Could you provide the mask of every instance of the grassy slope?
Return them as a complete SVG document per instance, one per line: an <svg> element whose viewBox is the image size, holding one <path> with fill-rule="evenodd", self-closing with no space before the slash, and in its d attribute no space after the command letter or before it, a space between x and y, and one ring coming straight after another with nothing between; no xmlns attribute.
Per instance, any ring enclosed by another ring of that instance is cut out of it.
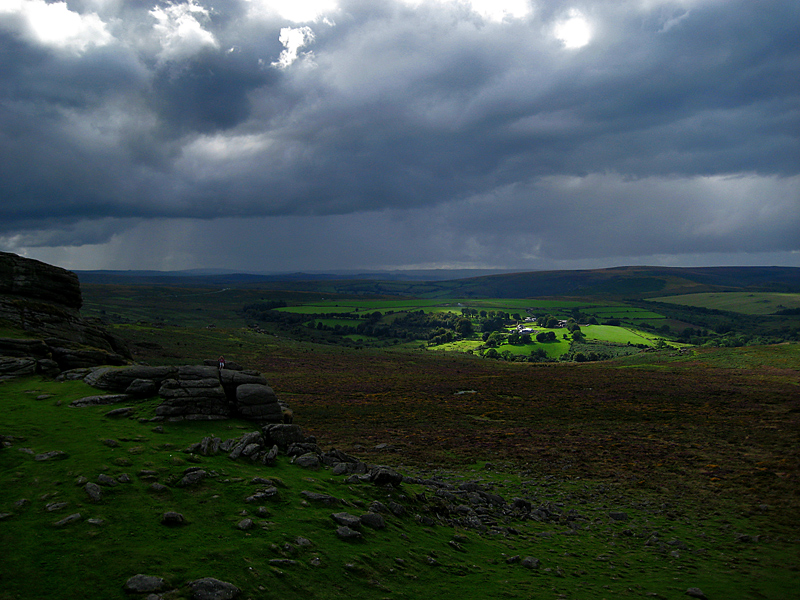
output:
<svg viewBox="0 0 800 600"><path fill-rule="evenodd" d="M454 479L480 480L507 498L524 496L538 505L555 501L583 518L575 532L564 523L517 522L517 535L487 535L417 524L414 514L431 515L415 494L432 492L412 484L394 493L368 485L348 485L328 471L305 471L281 461L272 469L219 457L201 458L199 466L219 474L196 488L153 494L136 474L142 469L158 470L162 483L174 481L190 463L180 449L208 434L229 438L253 428L242 422L165 424L165 433L153 433L151 423L105 418L108 408L68 408L68 400L95 392L81 383L54 383L33 378L0 384L3 433L19 439L0 453L0 511L13 514L0 522L0 546L4 548L1 598L123 598L121 585L137 572L160 575L176 588L191 579L210 575L237 584L248 597L317 598L467 598L644 597L647 593L678 599L688 587L700 587L709 597L784 598L792 593L794 576L786 570L796 549L789 531L775 526L768 511L743 512L726 493L724 468L701 484L681 470L693 462L681 454L688 450L731 467L730 449L715 450L716 441L688 435L704 446L691 451L683 427L702 427L702 422L673 424L672 407L657 397L649 399L645 430L658 439L648 443L636 430L642 416L633 405L596 407L597 399L574 397L567 391L580 383L560 368L514 369L494 363L415 354L317 353L290 344L276 347L262 361L271 363L271 382L279 389L292 389L291 399L305 427L329 443L350 451L360 442L362 456L372 462L412 462L430 471L429 462L461 464ZM336 539L331 513L342 509L358 514L371 500L393 498L410 508L407 518L389 517L386 531L366 531L364 542L350 543ZM237 530L235 524L255 507L242 501L255 487L247 482L255 476L276 478L281 497L250 533ZM75 478L130 473L134 482L104 489L104 501L90 505ZM320 491L344 499L346 505L333 509L304 504L300 490ZM157 522L166 509L182 511L191 523L181 529L166 529ZM54 462L37 462L19 448L66 451L69 458ZM656 530L664 541L681 540L690 548L661 552L645 543ZM539 557L543 566L534 572L505 560L515 555ZM75 511L84 519L59 529L52 524ZM736 542L736 532L766 536L756 544ZM401 451L382 454L368 450L381 440ZM539 388L551 390L551 400L520 397ZM716 417L715 431L739 430L728 419ZM448 544L456 534L466 535L462 553ZM629 513L630 521L618 522L608 517L615 509ZM487 470L472 460L491 457L497 468ZM54 501L68 502L67 507L50 513L44 507ZM470 385L478 394L451 395L454 389ZM275 557L297 560L293 565L272 565ZM153 403L145 403L137 416L151 416ZM594 381L601 372L571 368L571 374L590 373ZM300 535L313 544L303 550L294 541ZM336 395L314 390L318 385L335 387ZM91 516L106 521L99 528L84 521ZM312 375L304 361L323 367ZM13 505L20 497L31 500L24 508ZM113 449L102 442L108 438L120 443ZM320 568L309 565L314 556L322 560ZM424 381L430 386L412 391Z"/></svg>
<svg viewBox="0 0 800 600"><path fill-rule="evenodd" d="M777 310L800 308L800 294L766 292L762 293L754 292L722 292L718 293L702 293L656 298L652 298L653 301L662 302L734 312L756 315L765 315L774 314Z"/></svg>

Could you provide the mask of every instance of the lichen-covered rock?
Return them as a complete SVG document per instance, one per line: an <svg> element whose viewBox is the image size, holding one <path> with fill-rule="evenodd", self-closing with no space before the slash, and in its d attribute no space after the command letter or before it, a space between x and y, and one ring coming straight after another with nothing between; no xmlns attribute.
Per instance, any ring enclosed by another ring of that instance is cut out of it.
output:
<svg viewBox="0 0 800 600"><path fill-rule="evenodd" d="M32 358L16 358L0 356L0 378L2 379L32 375L36 373L37 361Z"/></svg>

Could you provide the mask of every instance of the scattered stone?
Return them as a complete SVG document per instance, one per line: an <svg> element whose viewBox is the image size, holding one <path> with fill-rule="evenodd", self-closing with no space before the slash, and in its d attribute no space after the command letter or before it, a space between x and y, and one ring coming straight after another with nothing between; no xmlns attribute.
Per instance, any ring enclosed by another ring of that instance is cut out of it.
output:
<svg viewBox="0 0 800 600"><path fill-rule="evenodd" d="M240 590L235 585L212 578L203 578L190 582L188 585L192 592L192 600L232 600L240 594Z"/></svg>
<svg viewBox="0 0 800 600"><path fill-rule="evenodd" d="M450 540L448 543L449 546L455 550L461 552L466 552L466 551L460 543L454 540Z"/></svg>
<svg viewBox="0 0 800 600"><path fill-rule="evenodd" d="M389 511L396 517L401 517L406 514L406 510L403 506L398 503L390 500L387 504Z"/></svg>
<svg viewBox="0 0 800 600"><path fill-rule="evenodd" d="M105 524L105 522L103 519L95 518L90 518L85 521L89 524L96 526L101 526Z"/></svg>
<svg viewBox="0 0 800 600"><path fill-rule="evenodd" d="M66 502L54 502L46 505L46 509L48 512L52 512L60 510L66 507L69 504Z"/></svg>
<svg viewBox="0 0 800 600"><path fill-rule="evenodd" d="M382 529L386 528L386 523L382 515L375 512L369 512L364 514L360 518L360 522L364 525L371 528L376 529Z"/></svg>
<svg viewBox="0 0 800 600"><path fill-rule="evenodd" d="M109 447L114 448L119 447L120 443L117 441L113 439L105 439L104 441L103 439L103 444Z"/></svg>
<svg viewBox="0 0 800 600"><path fill-rule="evenodd" d="M320 466L320 461L318 456L314 453L307 453L300 456L295 459L295 464L301 467L311 469L318 469Z"/></svg>
<svg viewBox="0 0 800 600"><path fill-rule="evenodd" d="M82 517L80 513L74 513L55 523L55 527L56 526L60 527L76 521L80 520Z"/></svg>
<svg viewBox="0 0 800 600"><path fill-rule="evenodd" d="M521 566L532 570L534 569L538 569L540 565L539 559L529 556L527 556L520 561Z"/></svg>
<svg viewBox="0 0 800 600"><path fill-rule="evenodd" d="M0 513L0 521L4 520L14 515L11 513Z"/></svg>
<svg viewBox="0 0 800 600"><path fill-rule="evenodd" d="M144 469L138 472L138 476L142 479L157 479L159 475L157 471Z"/></svg>
<svg viewBox="0 0 800 600"><path fill-rule="evenodd" d="M244 531L252 529L254 527L254 523L252 519L248 518L242 520L237 524L237 528Z"/></svg>
<svg viewBox="0 0 800 600"><path fill-rule="evenodd" d="M152 576L141 574L137 574L127 580L124 586L124 591L128 593L136 593L141 594L158 592L164 589L166 582L161 577Z"/></svg>
<svg viewBox="0 0 800 600"><path fill-rule="evenodd" d="M29 504L30 502L28 499L24 498L21 499L14 502L15 507L21 508Z"/></svg>
<svg viewBox="0 0 800 600"><path fill-rule="evenodd" d="M610 512L609 515L610 518L616 521L628 521L629 517L627 513L623 512Z"/></svg>
<svg viewBox="0 0 800 600"><path fill-rule="evenodd" d="M325 494L308 491L301 491L300 495L309 501L321 503L329 506L333 505L338 504L339 500L332 496Z"/></svg>
<svg viewBox="0 0 800 600"><path fill-rule="evenodd" d="M397 488L403 481L403 476L396 471L387 467L376 467L369 472L370 480L373 484L381 486L384 485L390 485Z"/></svg>
<svg viewBox="0 0 800 600"><path fill-rule="evenodd" d="M702 600L707 600L707 596L697 587L692 587L687 589L685 595Z"/></svg>
<svg viewBox="0 0 800 600"><path fill-rule="evenodd" d="M68 454L62 451L54 450L56 451L52 451L35 455L34 458L37 461L58 460L62 460L68 458Z"/></svg>
<svg viewBox="0 0 800 600"><path fill-rule="evenodd" d="M312 542L309 540L303 537L297 537L295 540L295 544L301 547L308 547L312 546Z"/></svg>
<svg viewBox="0 0 800 600"><path fill-rule="evenodd" d="M184 525L186 522L184 517L181 513L173 511L169 511L162 514L161 524L168 526L177 526Z"/></svg>
<svg viewBox="0 0 800 600"><path fill-rule="evenodd" d="M160 493L168 491L169 489L168 487L157 482L155 482L150 485L148 489L153 492Z"/></svg>
<svg viewBox="0 0 800 600"><path fill-rule="evenodd" d="M92 482L85 483L84 489L89 497L90 501L94 503L99 503L102 499L102 489L96 484Z"/></svg>
<svg viewBox="0 0 800 600"><path fill-rule="evenodd" d="M95 395L77 399L71 402L69 406L74 407L99 406L104 405L117 404L130 401L131 397L126 394L108 394L104 395Z"/></svg>
<svg viewBox="0 0 800 600"><path fill-rule="evenodd" d="M352 540L361 539L363 534L347 526L344 525L337 528L336 532L339 537L343 539Z"/></svg>
<svg viewBox="0 0 800 600"><path fill-rule="evenodd" d="M163 426L159 425L155 427L151 430L151 431L155 433L163 434L164 433L164 429Z"/></svg>
<svg viewBox="0 0 800 600"><path fill-rule="evenodd" d="M98 483L105 486L112 487L118 485L118 482L113 478L105 474L100 474L97 479Z"/></svg>
<svg viewBox="0 0 800 600"><path fill-rule="evenodd" d="M318 567L322 566L321 558L317 557L313 557L309 562L310 566Z"/></svg>
<svg viewBox="0 0 800 600"><path fill-rule="evenodd" d="M354 515L350 514L346 512L339 512L331 515L332 519L338 524L344 526L354 529L359 528L361 524L360 518Z"/></svg>
<svg viewBox="0 0 800 600"><path fill-rule="evenodd" d="M131 478L129 474L127 473L123 473L117 476L117 481L121 483L131 483Z"/></svg>
<svg viewBox="0 0 800 600"><path fill-rule="evenodd" d="M128 416L135 411L135 407L121 407L123 408L114 409L106 413L105 416L111 418L119 418Z"/></svg>
<svg viewBox="0 0 800 600"><path fill-rule="evenodd" d="M186 487L198 484L207 477L207 471L200 469L193 469L184 475L181 479L177 484L178 487Z"/></svg>
<svg viewBox="0 0 800 600"><path fill-rule="evenodd" d="M297 564L297 561L290 559L270 559L268 562L271 566L282 567L292 566Z"/></svg>

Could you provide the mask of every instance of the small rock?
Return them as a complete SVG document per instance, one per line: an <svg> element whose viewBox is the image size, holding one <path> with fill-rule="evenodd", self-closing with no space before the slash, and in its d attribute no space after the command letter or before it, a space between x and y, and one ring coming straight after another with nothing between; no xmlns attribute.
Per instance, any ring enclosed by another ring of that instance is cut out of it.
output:
<svg viewBox="0 0 800 600"><path fill-rule="evenodd" d="M103 444L111 448L115 448L120 446L119 442L113 439L105 439L104 441L103 439Z"/></svg>
<svg viewBox="0 0 800 600"><path fill-rule="evenodd" d="M54 502L46 505L46 509L48 512L52 512L60 510L66 507L69 504L66 502Z"/></svg>
<svg viewBox="0 0 800 600"><path fill-rule="evenodd" d="M338 499L332 496L325 494L308 491L301 491L300 494L301 496L310 501L321 503L327 505L334 505L338 503Z"/></svg>
<svg viewBox="0 0 800 600"><path fill-rule="evenodd" d="M151 491L158 493L164 492L169 490L169 488L168 487L157 482L155 482L150 485L148 489Z"/></svg>
<svg viewBox="0 0 800 600"><path fill-rule="evenodd" d="M375 467L370 473L370 480L373 484L381 486L384 485L390 485L397 488L402 482L403 478L401 474L387 467Z"/></svg>
<svg viewBox="0 0 800 600"><path fill-rule="evenodd" d="M201 481L207 476L207 471L200 469L196 469L198 470L193 470L185 474L181 480L177 483L178 487L185 487L198 484Z"/></svg>
<svg viewBox="0 0 800 600"><path fill-rule="evenodd" d="M311 469L318 469L320 466L320 461L318 456L314 453L308 453L298 456L295 460L295 464L301 467Z"/></svg>
<svg viewBox="0 0 800 600"><path fill-rule="evenodd" d="M341 512L339 513L335 513L331 515L333 520L340 525L348 527L354 529L359 528L361 524L361 519L358 517L353 515L346 512Z"/></svg>
<svg viewBox="0 0 800 600"><path fill-rule="evenodd" d="M123 407L121 408L113 409L105 414L106 417L113 418L119 418L128 416L135 411L135 407Z"/></svg>
<svg viewBox="0 0 800 600"><path fill-rule="evenodd" d="M127 580L124 586L125 593L138 593L140 594L158 592L164 589L166 581L159 577L141 574L137 574Z"/></svg>
<svg viewBox="0 0 800 600"><path fill-rule="evenodd" d="M519 555L516 555L506 558L506 563L509 564L515 564L521 562L521 558Z"/></svg>
<svg viewBox="0 0 800 600"><path fill-rule="evenodd" d="M180 513L173 511L169 511L162 514L161 524L169 526L176 526L185 524L185 520L184 516Z"/></svg>
<svg viewBox="0 0 800 600"><path fill-rule="evenodd" d="M119 483L115 479L105 474L100 474L96 480L102 485L112 487L117 485Z"/></svg>
<svg viewBox="0 0 800 600"><path fill-rule="evenodd" d="M616 521L625 521L629 520L629 517L627 513L623 512L610 512L609 515L610 518Z"/></svg>
<svg viewBox="0 0 800 600"><path fill-rule="evenodd" d="M540 565L539 559L529 556L527 556L520 561L521 566L530 569L538 569Z"/></svg>
<svg viewBox="0 0 800 600"><path fill-rule="evenodd" d="M254 527L254 523L252 519L248 518L242 520L237 524L237 528L244 531L252 529Z"/></svg>
<svg viewBox="0 0 800 600"><path fill-rule="evenodd" d="M204 578L190 582L188 585L192 592L191 600L232 600L240 594L240 590L235 585L212 578Z"/></svg>
<svg viewBox="0 0 800 600"><path fill-rule="evenodd" d="M4 520L14 515L11 513L0 513L0 521Z"/></svg>
<svg viewBox="0 0 800 600"><path fill-rule="evenodd" d="M15 501L14 505L19 508L21 508L25 506L31 502L27 499L23 497L22 499Z"/></svg>
<svg viewBox="0 0 800 600"><path fill-rule="evenodd" d="M309 562L310 566L318 567L322 565L322 563L319 557L313 557Z"/></svg>
<svg viewBox="0 0 800 600"><path fill-rule="evenodd" d="M151 431L155 433L163 434L164 433L164 429L163 426L159 425L155 427L151 430Z"/></svg>
<svg viewBox="0 0 800 600"><path fill-rule="evenodd" d="M81 513L74 513L55 523L56 526L60 527L79 520L81 519Z"/></svg>
<svg viewBox="0 0 800 600"><path fill-rule="evenodd" d="M275 566L283 567L296 565L297 561L290 559L270 559L268 562L270 565Z"/></svg>
<svg viewBox="0 0 800 600"><path fill-rule="evenodd" d="M67 453L60 451L57 450L35 455L34 458L37 461L58 460L62 460L68 457Z"/></svg>
<svg viewBox="0 0 800 600"><path fill-rule="evenodd" d="M386 523L382 515L375 512L369 512L361 515L360 520L361 523L366 526L375 529L383 529L386 527Z"/></svg>
<svg viewBox="0 0 800 600"><path fill-rule="evenodd" d="M117 481L121 483L131 483L131 478L129 474L127 473L123 473L117 476Z"/></svg>
<svg viewBox="0 0 800 600"><path fill-rule="evenodd" d="M82 486L86 484L89 480L84 476L80 476L76 478L75 483L78 486Z"/></svg>
<svg viewBox="0 0 800 600"><path fill-rule="evenodd" d="M688 588L685 594L693 598L697 598L701 600L707 600L707 597L699 588L693 587L692 588Z"/></svg>
<svg viewBox="0 0 800 600"><path fill-rule="evenodd" d="M337 528L336 532L339 537L343 539L354 540L362 538L362 534L355 530L343 525Z"/></svg>
<svg viewBox="0 0 800 600"><path fill-rule="evenodd" d="M97 526L101 526L105 524L105 522L103 519L95 518L91 518L86 520L86 522L92 525Z"/></svg>

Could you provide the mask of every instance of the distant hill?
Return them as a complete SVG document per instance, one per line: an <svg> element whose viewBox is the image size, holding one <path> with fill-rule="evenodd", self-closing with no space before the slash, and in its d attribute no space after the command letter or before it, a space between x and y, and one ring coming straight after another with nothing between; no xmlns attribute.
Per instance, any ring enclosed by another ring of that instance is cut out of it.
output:
<svg viewBox="0 0 800 600"><path fill-rule="evenodd" d="M516 298L558 296L587 296L613 298L642 298L703 292L738 291L800 292L800 268L786 267L702 267L698 268L628 266L605 269L546 271L484 274L475 277L473 272L435 271L376 273L336 273L248 274L226 273L202 274L195 272L147 272L111 271L77 272L82 283L133 285L139 284L214 287L260 288L275 290L300 291L354 295L407 295L419 297L477 297Z"/></svg>

